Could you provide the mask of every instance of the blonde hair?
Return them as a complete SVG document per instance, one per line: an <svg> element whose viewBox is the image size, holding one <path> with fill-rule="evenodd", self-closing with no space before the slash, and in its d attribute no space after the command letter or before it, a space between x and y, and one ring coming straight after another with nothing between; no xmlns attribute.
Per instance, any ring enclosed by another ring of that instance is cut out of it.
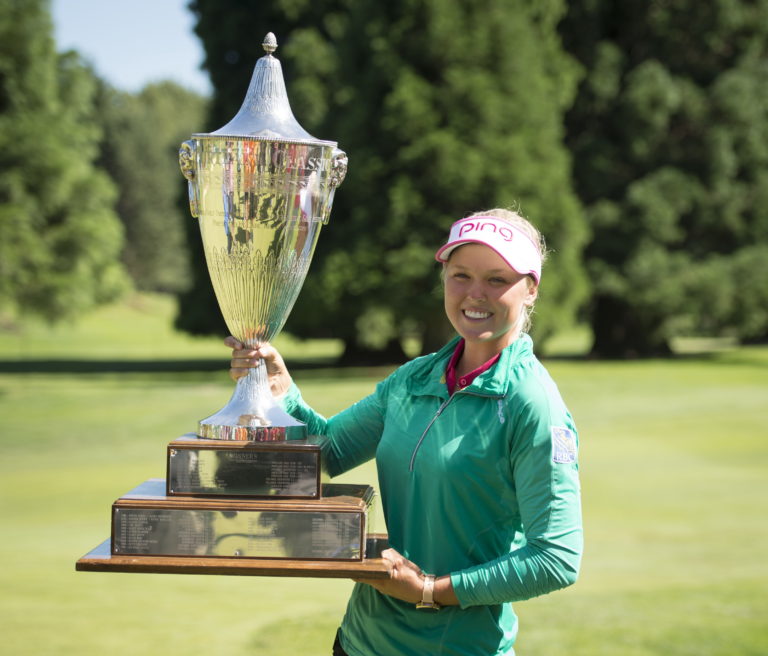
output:
<svg viewBox="0 0 768 656"><path fill-rule="evenodd" d="M488 210L476 212L463 218L473 218L487 216L499 219L508 223L528 236L538 251L543 266L547 256L547 250L545 240L540 231L517 211L503 208L496 208ZM530 329L532 321L531 317L534 310L534 304L524 305L517 328L517 332L526 332ZM529 275L528 280L529 288L537 284L534 278Z"/></svg>

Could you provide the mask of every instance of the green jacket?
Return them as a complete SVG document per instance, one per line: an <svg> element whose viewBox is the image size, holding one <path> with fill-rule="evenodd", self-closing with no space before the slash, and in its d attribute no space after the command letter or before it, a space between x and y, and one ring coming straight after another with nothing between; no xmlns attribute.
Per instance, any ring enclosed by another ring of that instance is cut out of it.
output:
<svg viewBox="0 0 768 656"><path fill-rule="evenodd" d="M582 546L576 429L552 379L533 354L530 337L523 335L503 351L497 364L476 378L471 385L449 397L443 376L457 339L438 352L405 364L380 383L373 394L327 420L305 405L295 385L283 400L286 411L307 424L310 433L325 436L322 459L332 476L376 457L383 510L391 546L429 573L450 576L461 607L445 607L438 612L425 611L382 594L366 584L356 584L342 625L341 644L350 656L512 655L518 622L509 602L531 598L572 584L578 575Z"/></svg>

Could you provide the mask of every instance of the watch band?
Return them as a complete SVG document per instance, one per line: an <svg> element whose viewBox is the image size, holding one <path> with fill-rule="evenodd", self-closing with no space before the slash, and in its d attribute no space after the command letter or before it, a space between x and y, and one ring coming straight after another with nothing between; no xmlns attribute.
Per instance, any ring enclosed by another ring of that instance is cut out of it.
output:
<svg viewBox="0 0 768 656"><path fill-rule="evenodd" d="M434 591L435 575L425 575L423 580L422 597L422 601L416 604L416 609L425 609L438 610L442 607L438 603L434 601L433 595Z"/></svg>

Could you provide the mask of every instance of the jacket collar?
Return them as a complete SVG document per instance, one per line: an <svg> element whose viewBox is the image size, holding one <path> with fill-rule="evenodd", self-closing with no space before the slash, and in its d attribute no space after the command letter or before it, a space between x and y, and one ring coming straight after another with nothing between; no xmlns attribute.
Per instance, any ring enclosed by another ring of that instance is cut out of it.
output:
<svg viewBox="0 0 768 656"><path fill-rule="evenodd" d="M517 340L504 349L498 362L487 371L481 374L468 386L458 393L473 393L479 395L501 397L506 394L510 383L510 369L523 360L533 356L533 344L531 338L523 332ZM414 364L416 368L408 380L408 391L414 395L430 395L445 399L449 397L445 377L445 370L459 340L457 336L437 352Z"/></svg>

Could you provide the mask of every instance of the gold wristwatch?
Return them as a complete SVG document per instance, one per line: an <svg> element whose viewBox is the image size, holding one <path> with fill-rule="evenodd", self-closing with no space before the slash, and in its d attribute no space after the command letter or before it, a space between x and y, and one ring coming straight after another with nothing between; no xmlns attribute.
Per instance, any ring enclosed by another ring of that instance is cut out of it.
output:
<svg viewBox="0 0 768 656"><path fill-rule="evenodd" d="M439 610L442 607L436 601L435 603L433 596L435 579L435 575L425 575L423 581L422 600L415 605L417 609Z"/></svg>

